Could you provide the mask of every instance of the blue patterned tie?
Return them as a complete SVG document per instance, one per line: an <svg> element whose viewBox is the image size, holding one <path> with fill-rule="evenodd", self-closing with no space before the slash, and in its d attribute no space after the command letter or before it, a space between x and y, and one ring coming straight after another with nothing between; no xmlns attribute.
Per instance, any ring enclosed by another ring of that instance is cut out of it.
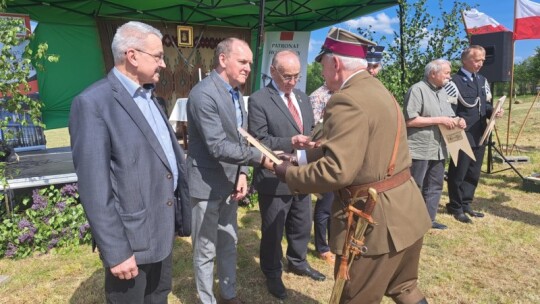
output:
<svg viewBox="0 0 540 304"><path fill-rule="evenodd" d="M230 91L229 91L232 97L234 106L235 108L237 125L239 127L243 126L242 125L242 115L241 108L239 102L239 94L237 90L233 88L231 88Z"/></svg>

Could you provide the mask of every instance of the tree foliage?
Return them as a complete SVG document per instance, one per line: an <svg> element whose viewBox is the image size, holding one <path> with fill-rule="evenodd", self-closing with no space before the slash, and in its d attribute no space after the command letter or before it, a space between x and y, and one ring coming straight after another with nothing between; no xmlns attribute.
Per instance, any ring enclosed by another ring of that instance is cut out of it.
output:
<svg viewBox="0 0 540 304"><path fill-rule="evenodd" d="M32 36L28 37L19 33L26 33L27 30L22 19L18 18L0 18L0 109L14 114L0 120L0 130L3 136L4 140L0 140L1 149L0 150L0 156L4 156L9 147L6 147L7 139L16 135L8 127L8 123L17 122L23 125L27 125L26 116L30 119L34 125L43 126L40 120L42 103L40 100L30 98L27 94L30 90L28 79L32 66L38 68L42 68L44 60L51 62L58 62L58 56L47 54L48 45L44 43L37 45L34 52L31 48L28 42L21 54L15 54L14 49ZM0 181L5 187L7 177L6 164L0 161ZM0 1L0 12L4 11L5 1ZM3 198L3 192L0 192L0 198Z"/></svg>
<svg viewBox="0 0 540 304"><path fill-rule="evenodd" d="M531 59L531 65L530 67L531 75L536 82L536 84L539 84L540 82L540 47L536 47L535 52L536 52L534 56Z"/></svg>
<svg viewBox="0 0 540 304"><path fill-rule="evenodd" d="M322 75L322 65L317 62L313 62L308 65L307 70L306 90L306 94L310 94L324 83L324 79Z"/></svg>
<svg viewBox="0 0 540 304"><path fill-rule="evenodd" d="M534 56L529 57L520 63L514 66L514 87L516 88L515 92L519 95L530 94L536 94L536 87L540 85L540 47L536 47Z"/></svg>
<svg viewBox="0 0 540 304"><path fill-rule="evenodd" d="M401 103L409 87L423 78L424 69L426 64L435 59L442 58L452 62L452 70L456 71L459 66L459 57L462 50L468 43L462 23L461 11L471 7L465 2L454 1L450 11L445 11L443 7L443 0L437 0L439 14L435 16L428 13L426 7L428 0L410 1L403 1L396 14L402 21L402 32L395 31L392 37L383 36L377 43L386 46L383 62L384 69L377 76ZM308 67L308 72L306 92L309 94L324 82L322 76L320 64L313 62ZM364 29L358 28L359 33L368 39L373 40L374 31L370 28ZM401 47L401 41L403 41L403 51Z"/></svg>
<svg viewBox="0 0 540 304"><path fill-rule="evenodd" d="M461 20L461 11L470 7L466 2L454 1L450 11L444 11L442 0L438 0L439 15L435 16L428 13L426 8L427 0L419 0L417 1L404 1L396 12L402 23L402 29L401 34L395 30L392 38L382 37L379 44L386 45L384 67L378 77L401 103L409 87L423 78L423 74L426 64L435 59L442 58L452 62L458 60L462 49L468 44ZM363 31L359 29L361 33L371 38L370 29Z"/></svg>

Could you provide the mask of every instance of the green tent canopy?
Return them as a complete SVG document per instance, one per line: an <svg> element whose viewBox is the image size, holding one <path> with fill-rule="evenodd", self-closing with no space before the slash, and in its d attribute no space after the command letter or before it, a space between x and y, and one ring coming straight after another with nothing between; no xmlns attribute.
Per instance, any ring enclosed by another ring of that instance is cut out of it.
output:
<svg viewBox="0 0 540 304"><path fill-rule="evenodd" d="M104 18L162 22L191 25L223 26L250 29L257 38L259 31L310 31L332 25L380 10L398 4L399 0L217 0L82 0L7 0L7 11L11 13L27 14L39 24L36 30L34 43L47 42L51 53L60 55L60 63L46 64L44 72L38 72L38 77L40 96L44 103L43 118L48 130L67 126L71 101L77 94L93 82L104 76L106 72L100 47L100 41L96 24L96 18Z"/></svg>

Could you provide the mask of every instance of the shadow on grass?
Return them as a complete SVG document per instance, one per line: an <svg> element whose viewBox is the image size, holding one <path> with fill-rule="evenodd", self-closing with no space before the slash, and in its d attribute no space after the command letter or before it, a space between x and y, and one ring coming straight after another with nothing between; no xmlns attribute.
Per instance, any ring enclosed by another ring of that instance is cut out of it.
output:
<svg viewBox="0 0 540 304"><path fill-rule="evenodd" d="M312 304L321 302L304 294L302 285L319 284L310 282L308 278L294 276L284 273L284 279L288 292L288 298L282 302L268 293L266 287L265 278L259 267L259 251L260 239L259 235L260 227L260 215L258 210L243 210L239 213L237 279L237 296L246 303L301 303ZM186 304L199 303L195 285L192 257L192 247L190 238L177 238L174 243L173 252L173 263L172 292L169 298L169 303L181 303ZM103 267L93 273L84 281L77 288L69 301L70 304L105 303ZM219 297L219 288L217 282L214 287L214 294Z"/></svg>
<svg viewBox="0 0 540 304"><path fill-rule="evenodd" d="M69 301L70 304L82 304L105 303L104 288L104 277L103 268L98 269L92 275L82 282L72 295Z"/></svg>
<svg viewBox="0 0 540 304"><path fill-rule="evenodd" d="M192 246L189 238L177 238L174 243L173 252L172 294L176 296L180 301L182 303L197 303L198 301L196 294L192 262Z"/></svg>
<svg viewBox="0 0 540 304"><path fill-rule="evenodd" d="M260 238L258 234L260 227L260 215L258 210L248 210L242 211L245 215L239 215L238 243L237 250L238 254L237 261L237 294L240 299L246 303L291 303L295 302L302 303L318 303L320 302L307 296L296 290L288 288L288 298L283 301L278 300L268 293L266 287L265 278L260 269L259 264L259 246ZM190 240L183 238L176 238L173 254L173 284L172 293L183 303L199 303L194 278L194 274L192 258L192 246ZM214 288L214 295L219 298L219 289L217 279ZM218 275L214 274L215 280Z"/></svg>
<svg viewBox="0 0 540 304"><path fill-rule="evenodd" d="M260 214L259 210L248 210L240 220L242 226L239 230L238 263L238 284L237 288L240 298L247 303L305 303L307 304L320 302L298 291L297 287L298 281L309 280L308 278L302 278L295 276L296 283L292 286L287 286L288 282L286 278L286 266L283 270L283 279L287 290L288 298L285 300L279 300L271 295L267 290L266 285L266 278L260 269L259 258L259 254L260 238L259 234L260 228Z"/></svg>
<svg viewBox="0 0 540 304"><path fill-rule="evenodd" d="M540 216L536 214L525 211L504 205L513 199L506 193L505 189L516 191L523 191L521 178L517 175L509 176L490 174L483 174L480 183L486 184L495 189L491 193L493 197L486 198L475 195L474 204L473 208L485 211L491 214L508 219L509 220L522 222L529 225L540 226Z"/></svg>

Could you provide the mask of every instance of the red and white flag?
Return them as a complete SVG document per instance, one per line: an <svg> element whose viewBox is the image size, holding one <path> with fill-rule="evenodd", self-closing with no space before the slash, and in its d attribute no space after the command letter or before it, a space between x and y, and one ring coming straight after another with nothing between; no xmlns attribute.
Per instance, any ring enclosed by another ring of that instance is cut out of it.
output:
<svg viewBox="0 0 540 304"><path fill-rule="evenodd" d="M514 40L531 39L540 39L540 4L532 1L526 0L517 0L515 9L514 32Z"/></svg>
<svg viewBox="0 0 540 304"><path fill-rule="evenodd" d="M501 32L510 31L505 27L489 16L475 9L463 11L463 16L467 34L472 35L492 33L497 32Z"/></svg>

